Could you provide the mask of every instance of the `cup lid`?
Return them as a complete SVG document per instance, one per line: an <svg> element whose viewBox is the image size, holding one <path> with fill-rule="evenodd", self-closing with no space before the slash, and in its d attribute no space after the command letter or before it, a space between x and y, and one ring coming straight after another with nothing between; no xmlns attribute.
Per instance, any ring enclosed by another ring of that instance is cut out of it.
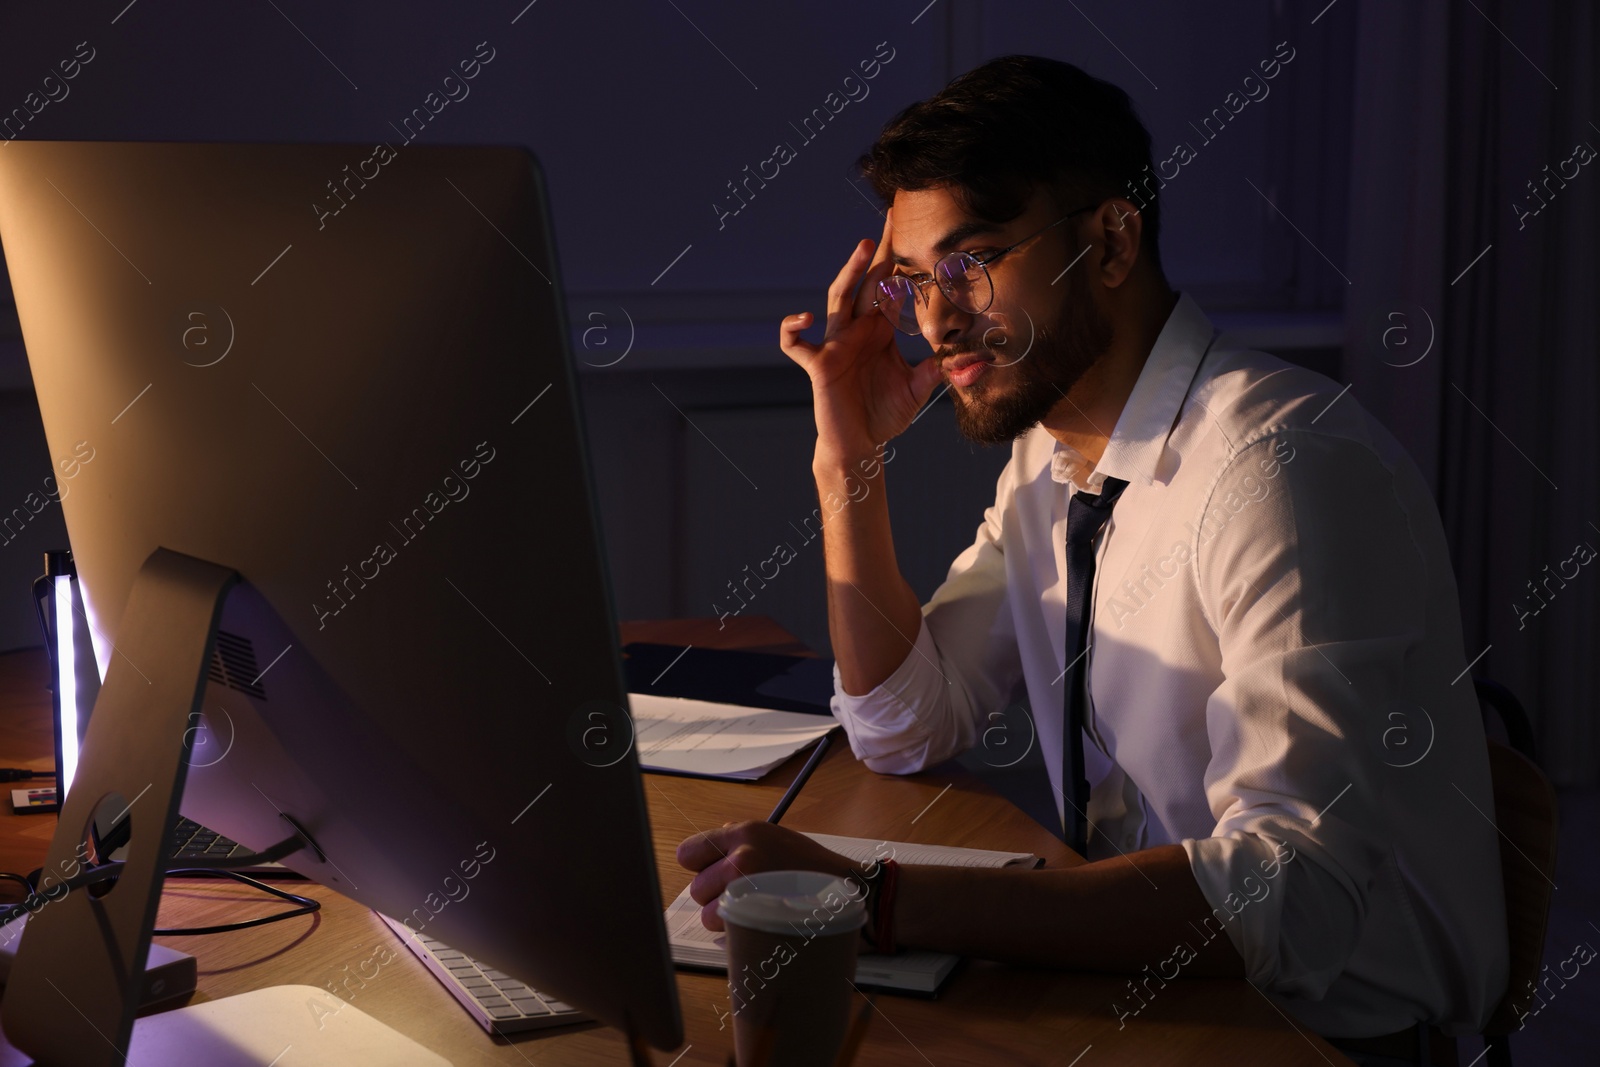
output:
<svg viewBox="0 0 1600 1067"><path fill-rule="evenodd" d="M730 883L719 900L718 913L726 923L768 932L811 937L857 930L867 922L866 909L859 890L837 876L815 871L769 871L739 878Z"/></svg>

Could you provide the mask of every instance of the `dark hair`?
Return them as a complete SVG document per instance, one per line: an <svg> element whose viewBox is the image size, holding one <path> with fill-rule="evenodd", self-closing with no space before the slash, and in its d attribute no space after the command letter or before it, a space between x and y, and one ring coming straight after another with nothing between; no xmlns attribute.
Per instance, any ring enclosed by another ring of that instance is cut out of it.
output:
<svg viewBox="0 0 1600 1067"><path fill-rule="evenodd" d="M971 214L994 222L1006 222L1023 213L1036 186L1043 182L1066 211L1088 198L1121 196L1140 206L1143 223L1141 247L1159 271L1159 208L1154 184L1144 177L1151 165L1150 137L1125 91L1066 62L1030 55L1006 55L960 75L932 97L908 106L885 125L875 143L856 163L886 205L897 191L950 186L960 205Z"/></svg>

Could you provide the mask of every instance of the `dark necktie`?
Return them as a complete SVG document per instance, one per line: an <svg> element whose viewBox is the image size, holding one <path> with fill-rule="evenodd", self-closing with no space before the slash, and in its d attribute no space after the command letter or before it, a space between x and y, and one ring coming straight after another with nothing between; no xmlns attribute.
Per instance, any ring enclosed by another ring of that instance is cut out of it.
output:
<svg viewBox="0 0 1600 1067"><path fill-rule="evenodd" d="M1065 785L1067 842L1080 856L1086 856L1089 788L1085 773L1084 755L1087 690L1086 652L1091 618L1091 595L1095 565L1095 540L1128 482L1107 476L1098 496L1075 492L1070 502L1067 523L1067 584L1065 641L1066 651L1063 780Z"/></svg>

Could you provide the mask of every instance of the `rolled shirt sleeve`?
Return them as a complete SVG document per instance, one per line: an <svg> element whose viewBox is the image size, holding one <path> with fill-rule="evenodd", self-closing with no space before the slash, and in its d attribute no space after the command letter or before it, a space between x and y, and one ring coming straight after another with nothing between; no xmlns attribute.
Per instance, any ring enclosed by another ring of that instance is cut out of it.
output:
<svg viewBox="0 0 1600 1067"><path fill-rule="evenodd" d="M987 715L1000 709L1021 675L1020 656L1008 599L1008 564L1000 536L1014 491L1019 445L998 480L995 505L987 508L974 542L954 560L943 583L923 608L918 633L904 660L890 676L866 694L847 695L835 664L832 713L843 725L854 754L875 772L912 774L972 747Z"/></svg>
<svg viewBox="0 0 1600 1067"><path fill-rule="evenodd" d="M1252 983L1281 995L1318 1000L1345 968L1361 934L1371 888L1393 853L1383 795L1383 766L1372 740L1381 735L1384 710L1402 700L1406 657L1423 639L1426 568L1394 489L1392 474L1376 453L1362 443L1300 429L1282 431L1241 449L1219 478L1212 497L1219 498L1275 442L1287 441L1294 448L1276 492L1232 521L1211 541L1195 540L1200 599L1219 640L1224 680L1207 701L1205 723L1212 754L1203 781L1216 826L1211 838L1183 840L1197 883L1241 955Z"/></svg>

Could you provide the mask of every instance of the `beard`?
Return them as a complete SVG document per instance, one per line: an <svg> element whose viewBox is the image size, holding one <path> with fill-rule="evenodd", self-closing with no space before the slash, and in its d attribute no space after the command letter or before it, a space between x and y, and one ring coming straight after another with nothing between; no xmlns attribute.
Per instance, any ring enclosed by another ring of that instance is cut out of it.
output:
<svg viewBox="0 0 1600 1067"><path fill-rule="evenodd" d="M1045 417L1107 350L1115 334L1110 321L1094 304L1082 275L1074 271L1052 322L1035 327L1031 348L1014 362L1008 362L1001 353L988 348L997 360L965 394L951 388L958 431L967 439L981 445L1001 444L1026 434ZM940 358L987 350L981 339L970 344L939 350ZM999 379L995 376L1003 368L1006 373Z"/></svg>

